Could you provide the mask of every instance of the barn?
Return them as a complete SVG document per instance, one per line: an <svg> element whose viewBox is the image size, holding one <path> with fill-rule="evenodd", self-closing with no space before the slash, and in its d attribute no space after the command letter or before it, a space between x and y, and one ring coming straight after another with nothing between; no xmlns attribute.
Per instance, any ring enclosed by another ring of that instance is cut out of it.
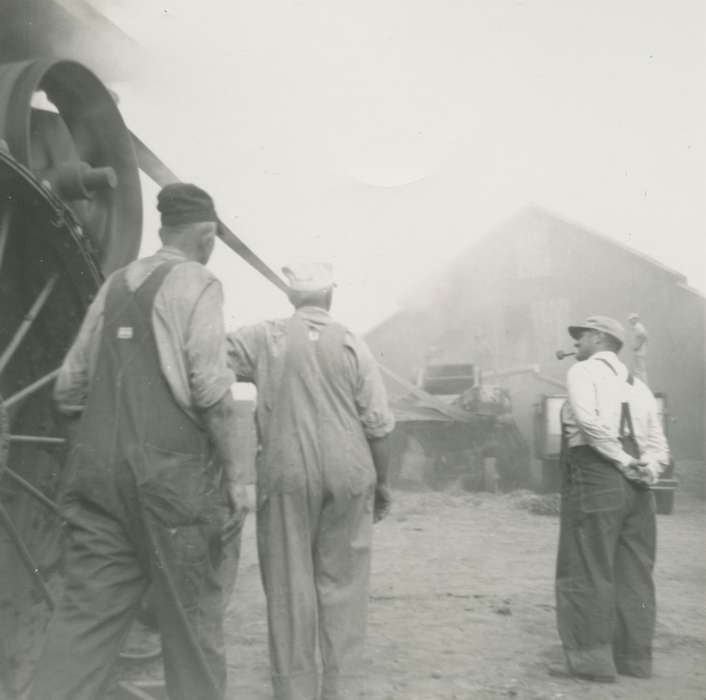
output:
<svg viewBox="0 0 706 700"><path fill-rule="evenodd" d="M482 237L439 275L420 286L399 311L372 329L365 337L380 363L397 375L411 381L430 357L436 362L476 362L487 381L505 386L511 391L515 420L528 443L534 444L534 414L541 396L563 392L563 380L571 359L556 360L556 349L573 350L566 326L593 313L610 315L627 324L628 313L638 312L650 335L648 367L651 390L666 394L670 442L676 459L703 461L706 393L705 380L706 370L705 335L706 299L678 272L610 238L535 206L522 210L504 224ZM536 482L542 469L535 459L531 479ZM631 359L627 344L621 357L629 366ZM390 388L399 395L399 382L391 382Z"/></svg>

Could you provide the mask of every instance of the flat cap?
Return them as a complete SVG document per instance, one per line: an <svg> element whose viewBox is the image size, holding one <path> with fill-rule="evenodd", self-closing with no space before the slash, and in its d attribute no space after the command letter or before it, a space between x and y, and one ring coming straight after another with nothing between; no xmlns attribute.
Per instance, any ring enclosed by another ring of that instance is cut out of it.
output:
<svg viewBox="0 0 706 700"><path fill-rule="evenodd" d="M326 290L335 286L334 282L332 265L324 262L313 262L311 263L304 263L283 267L282 272L286 278L290 290L302 292L313 292Z"/></svg>
<svg viewBox="0 0 706 700"><path fill-rule="evenodd" d="M612 336L622 345L624 344L625 334L624 328L620 322L610 317L599 315L591 315L582 323L569 326L568 331L572 338L577 339L584 330L594 330L605 333Z"/></svg>
<svg viewBox="0 0 706 700"><path fill-rule="evenodd" d="M218 218L212 198L208 193L194 184L186 183L173 183L165 186L158 194L157 208L161 215L161 225L170 226L212 221L218 223Z"/></svg>

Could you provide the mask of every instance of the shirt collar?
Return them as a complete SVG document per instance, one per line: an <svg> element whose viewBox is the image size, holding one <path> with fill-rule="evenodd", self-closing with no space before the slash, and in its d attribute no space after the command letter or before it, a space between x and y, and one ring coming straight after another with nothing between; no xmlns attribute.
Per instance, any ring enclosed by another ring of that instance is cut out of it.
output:
<svg viewBox="0 0 706 700"><path fill-rule="evenodd" d="M173 246L165 245L158 250L156 254L162 257L173 259L177 259L188 260L188 256L181 250Z"/></svg>
<svg viewBox="0 0 706 700"><path fill-rule="evenodd" d="M315 306L302 306L296 310L295 315L297 315L305 321L318 325L326 325L332 322L330 314L323 308Z"/></svg>
<svg viewBox="0 0 706 700"><path fill-rule="evenodd" d="M611 351L598 351L592 355L592 358L597 359L603 359L611 362L611 364L619 362L618 358L615 352Z"/></svg>

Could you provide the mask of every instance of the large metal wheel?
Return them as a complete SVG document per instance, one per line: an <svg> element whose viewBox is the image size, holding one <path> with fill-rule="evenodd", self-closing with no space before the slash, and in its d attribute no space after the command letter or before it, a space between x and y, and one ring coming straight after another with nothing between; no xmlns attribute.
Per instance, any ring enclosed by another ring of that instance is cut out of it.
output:
<svg viewBox="0 0 706 700"><path fill-rule="evenodd" d="M135 258L141 237L141 201L138 172L131 141L110 94L90 72L76 63L39 61L0 67L0 397L0 531L0 696L19 697L31 680L51 608L61 583L63 522L56 506L63 486L67 450L63 424L52 403L53 379L105 274ZM41 91L49 100L41 110L33 107Z"/></svg>
<svg viewBox="0 0 706 700"><path fill-rule="evenodd" d="M30 169L45 188L49 188L70 208L88 239L104 273L109 273L134 259L139 251L142 219L141 192L137 162L132 140L111 93L86 67L72 61L40 60L0 65L0 137L5 140L13 157Z"/></svg>

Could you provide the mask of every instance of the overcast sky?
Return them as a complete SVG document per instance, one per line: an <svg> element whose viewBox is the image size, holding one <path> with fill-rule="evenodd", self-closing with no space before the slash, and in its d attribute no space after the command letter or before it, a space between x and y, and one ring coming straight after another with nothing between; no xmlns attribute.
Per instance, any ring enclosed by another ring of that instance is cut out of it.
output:
<svg viewBox="0 0 706 700"><path fill-rule="evenodd" d="M141 75L118 87L125 120L181 177L210 189L226 222L276 270L293 259L329 259L335 264L339 285L335 312L355 329L364 332L395 309L407 294L485 232L532 202L630 245L687 275L691 285L706 291L704 186L706 182L706 4L699 0L465 0L250 0L93 0L95 4L147 49L149 58ZM225 284L229 327L289 311L280 294L223 249L211 264ZM154 190L147 189L145 253L155 248Z"/></svg>

